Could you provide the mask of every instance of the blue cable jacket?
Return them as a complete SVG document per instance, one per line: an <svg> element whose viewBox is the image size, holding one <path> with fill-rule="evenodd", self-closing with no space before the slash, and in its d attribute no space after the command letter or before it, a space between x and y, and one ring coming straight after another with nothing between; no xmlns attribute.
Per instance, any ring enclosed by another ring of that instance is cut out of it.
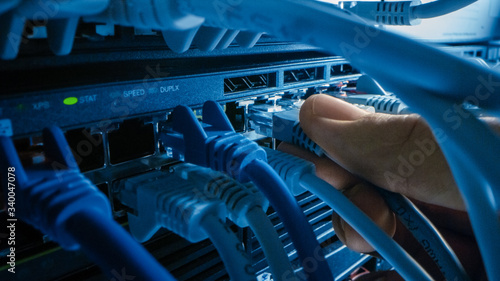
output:
<svg viewBox="0 0 500 281"><path fill-rule="evenodd" d="M245 182L252 180L269 200L282 220L289 233L296 248L306 273L309 273L310 280L326 281L333 280L332 274L316 238L304 215L283 181L262 159L266 159L266 152L254 142L235 132L219 104L213 101L206 101L203 106L203 126L199 122L190 109L185 106L177 106L172 114L174 120L173 131L160 135L166 147L172 147L175 156L187 162L208 167L219 171L223 171L239 181Z"/></svg>
<svg viewBox="0 0 500 281"><path fill-rule="evenodd" d="M442 16L461 9L477 1L478 0L439 0L428 3L418 5L413 7L412 11L414 18L430 18Z"/></svg>
<svg viewBox="0 0 500 281"><path fill-rule="evenodd" d="M0 166L4 172L9 167L15 167L15 172L18 176L15 189L16 201L18 207L17 217L32 225L67 250L76 250L81 248L109 277L122 280L124 276L134 276L141 280L175 280L157 261L118 224L113 220L108 198L103 194L87 179L82 175L61 130L56 127L50 127L43 131L44 152L47 159L61 166L52 166L48 163L39 167L25 170L18 156L12 140L6 137L0 136ZM55 168L64 166L66 169Z"/></svg>
<svg viewBox="0 0 500 281"><path fill-rule="evenodd" d="M202 193L209 198L217 198L224 203L228 214L228 218L241 228L250 227L255 236L260 244L265 256L274 280L298 281L294 274L294 270L277 232L265 212L269 205L267 198L257 189L254 184L243 184L223 173L214 171L210 168L206 168L190 164L181 164L174 167L175 173L187 180L191 182L198 182L204 186Z"/></svg>
<svg viewBox="0 0 500 281"><path fill-rule="evenodd" d="M153 171L126 179L119 186L122 203L136 210L128 215L130 231L137 240L145 241L151 238L160 228L164 227L192 243L196 243L209 238L213 243L219 253L231 280L240 280L245 281L256 280L255 271L252 266L251 259L244 250L241 242L225 223L227 214L222 202L217 198L203 191L208 183L199 177L193 177L193 179L185 179L176 174L162 171Z"/></svg>
<svg viewBox="0 0 500 281"><path fill-rule="evenodd" d="M231 279L237 281L256 281L255 271L252 266L251 261L244 249L243 245L232 231L216 216L212 214L206 214L200 223L200 227L205 231L218 252Z"/></svg>
<svg viewBox="0 0 500 281"><path fill-rule="evenodd" d="M69 219L65 227L67 232L79 243L83 251L94 261L99 265L106 275L117 280L131 280L132 276L138 280L152 281L159 280L172 281L176 279L164 268L138 243L118 224L115 221L103 220L98 212L94 212L90 206L86 211L77 213Z"/></svg>
<svg viewBox="0 0 500 281"><path fill-rule="evenodd" d="M395 266L397 271L407 280L431 280L431 278L419 264L382 230L365 214L339 191L321 179L314 175L315 171L313 164L307 161L289 154L270 149L266 149L269 165L271 165L288 184L290 189L303 189L308 190L313 193L326 203L343 218L375 248L391 265Z"/></svg>
<svg viewBox="0 0 500 281"><path fill-rule="evenodd" d="M426 249L433 252L435 262L447 280L469 280L465 270L453 251L433 225L410 201L400 194L394 193L377 187L377 191L382 195L392 211L397 214L401 221L406 227ZM287 121L293 125L293 129L286 130L280 129L277 135L280 136L282 141L291 141L296 145L300 146L319 156L327 154L303 132L298 121L298 110L296 113L284 115L274 114L274 122L283 122ZM290 175L299 175L298 171L304 172L304 169L295 167L294 171L287 172L287 182L291 181L295 181L299 178L289 179ZM290 163L283 159L281 166L286 166ZM413 221L410 225L406 219L409 215ZM297 190L296 185L290 184L292 191ZM267 150L268 153L275 154L275 152ZM293 140L300 140L300 142L292 141Z"/></svg>
<svg viewBox="0 0 500 281"><path fill-rule="evenodd" d="M395 92L416 112L422 114L434 130L443 130L453 141L441 146L466 203L488 276L492 280L500 280L500 269L498 262L500 255L500 222L498 215L500 193L498 171L492 167L497 167L500 144L499 138L488 135L489 130L483 125L473 124L473 118L462 118L461 128L457 130L443 115L450 109L471 97L476 98L478 106L491 110L496 116L500 116L500 96L497 92L500 73L465 60L431 46L376 27L360 20L349 13L331 5L317 1L284 0L278 1L266 1L262 0L242 1L226 10L217 12L217 8L202 0L177 1L182 12L206 17L205 24L213 26L260 31L265 31L282 38L311 44L348 59L354 67L361 70L372 77L388 90ZM262 11L274 15L268 17ZM434 106L439 102L440 108Z"/></svg>
<svg viewBox="0 0 500 281"><path fill-rule="evenodd" d="M454 101L425 92L420 92L419 98L415 100L412 89L407 89L404 94L400 95L410 107L421 113L432 128L443 133L437 138L442 151L446 158L466 205L474 232L488 276L489 280L500 280L500 269L498 262L500 255L500 221L499 217L500 205L500 177L498 173L498 155L500 155L500 138L485 124L473 116L461 119L459 128L452 127L454 123L450 123L447 119L443 119L443 113L453 106Z"/></svg>
<svg viewBox="0 0 500 281"><path fill-rule="evenodd" d="M453 251L435 227L416 207L409 199L398 193L391 192L381 188L376 189L382 196L392 211L398 216L400 220L426 250L430 254L434 255L433 259L446 279L447 280L470 280L461 263Z"/></svg>
<svg viewBox="0 0 500 281"><path fill-rule="evenodd" d="M500 81L500 73L491 70L438 49L433 46L377 27L329 3L309 0L277 0L273 1L259 0L238 1L238 5L229 5L223 9L203 0L176 1L180 10L186 13L205 17L205 25L237 29L244 29L256 31L264 31L287 40L298 41L322 48L330 53L342 56L351 62L352 66L373 78L387 90L400 94L401 86L413 88L412 94L414 98L423 98L414 91L416 90L428 91L443 97L460 98L464 99L475 93L479 82L492 80L494 85ZM494 94L485 99L479 99L478 106L491 109L500 109L500 95Z"/></svg>
<svg viewBox="0 0 500 281"><path fill-rule="evenodd" d="M419 264L398 244L383 231L367 216L347 198L339 191L334 188L329 184L312 174L306 174L301 177L300 184L306 189L317 195L320 199L324 201L350 225L359 233L402 275L405 280L413 280L417 281L428 280L433 280Z"/></svg>
<svg viewBox="0 0 500 281"><path fill-rule="evenodd" d="M432 251L436 258L434 260L437 265L447 280L470 280L462 265L456 255L438 231L426 217L406 198L400 194L391 192L381 188L375 189L381 194L391 209L400 219L400 220L419 242L424 247ZM309 144L302 147L318 155L319 150L325 155L329 156L324 153L322 149L306 136L303 134L300 138L303 143ZM412 222L411 224L405 219L410 215ZM294 125L300 127L300 123ZM293 131L297 132L298 130Z"/></svg>
<svg viewBox="0 0 500 281"><path fill-rule="evenodd" d="M260 244L265 255L274 280L298 281L299 279L295 276L293 268L289 260L279 236L270 220L262 209L258 208L253 208L246 213L246 215L249 225Z"/></svg>
<svg viewBox="0 0 500 281"><path fill-rule="evenodd" d="M312 229L296 201L289 191L284 182L266 162L256 158L245 167L244 172L259 188L264 195L268 198L270 203L283 222L285 227L289 233L304 268L304 272L309 275L308 280L319 281L333 280L333 276L330 270L320 246Z"/></svg>

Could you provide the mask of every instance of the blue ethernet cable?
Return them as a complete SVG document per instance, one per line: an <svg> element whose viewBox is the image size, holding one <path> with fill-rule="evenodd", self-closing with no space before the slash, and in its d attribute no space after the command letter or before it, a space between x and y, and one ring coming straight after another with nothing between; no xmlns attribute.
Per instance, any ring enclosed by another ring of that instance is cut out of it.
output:
<svg viewBox="0 0 500 281"><path fill-rule="evenodd" d="M467 206L489 278L493 280L500 280L500 268L496 264L500 257L500 222L498 215L500 196L500 178L491 167L496 167L500 140L478 121L454 116L462 120L461 133L457 133L453 123L442 116L450 109L468 99L476 98L477 106L489 110L498 117L500 113L500 95L495 93L500 79L499 73L453 55L429 45L377 27L367 23L351 13L329 4L318 1L292 0L261 0L223 1L218 5L202 0L172 0L172 6L176 5L175 14L182 16L196 16L208 26L268 33L286 40L308 43L331 53L345 57L356 68L371 76L389 91L398 93L405 103L428 120L434 131L443 132L456 138L442 147ZM469 141L470 135L478 132L485 139L475 138ZM431 102L436 101L444 106L434 107ZM484 151L485 147L493 149Z"/></svg>
<svg viewBox="0 0 500 281"><path fill-rule="evenodd" d="M470 280L464 268L452 249L429 219L406 197L398 193L395 193L378 187L376 188L390 208L398 217L400 221L412 234L429 253L439 268L443 275L448 280Z"/></svg>
<svg viewBox="0 0 500 281"><path fill-rule="evenodd" d="M293 41L307 43L348 59L352 66L373 78L388 91L396 93L401 97L402 90L414 89L407 94L422 98L414 92L422 93L424 91L445 97L465 99L477 90L478 83L486 83L481 90L487 90L488 85L495 86L500 79L500 74L427 44L384 29L378 28L347 11L328 3L309 0L277 0L273 1L259 0L243 0L226 6L221 10L203 0L177 1L178 9L186 15L197 15L205 18L204 25L243 30L264 31L281 38ZM478 107L495 110L500 109L500 95L492 95L486 99L479 99Z"/></svg>
<svg viewBox="0 0 500 281"><path fill-rule="evenodd" d="M452 171L455 180L460 190L468 211L471 222L489 279L496 280L500 277L500 269L498 265L498 260L500 248L500 223L499 214L500 207L498 203L500 199L500 178L497 171L494 167L498 166L498 155L500 155L500 138L487 125L470 113L470 117L461 119L460 129L455 128L445 120L439 112L446 112L455 103L448 99L428 93L424 99L420 100L410 98L405 95L408 104L417 110L424 116L431 127L443 133L437 139ZM468 111L464 108L464 112Z"/></svg>
<svg viewBox="0 0 500 281"><path fill-rule="evenodd" d="M217 250L231 279L240 281L257 280L250 258L245 251L241 242L225 223L226 211L221 201L217 199L204 196L201 191L206 183L185 180L175 174L158 171L154 171L126 179L118 184L119 192L118 198L125 205L133 209L136 213L128 213L129 224L132 235L140 242L150 239L162 226L193 243L209 238Z"/></svg>
<svg viewBox="0 0 500 281"><path fill-rule="evenodd" d="M204 186L204 190L200 190L200 195L209 198L216 198L224 202L228 215L229 219L241 228L250 227L258 240L266 257L269 266L274 280L286 280L293 281L298 280L294 275L294 271L285 251L282 243L274 227L265 213L268 207L269 203L267 199L252 183L242 184L223 173L215 171L211 169L185 163L173 167L174 172L182 178L191 182L196 182Z"/></svg>
<svg viewBox="0 0 500 281"><path fill-rule="evenodd" d="M290 188L309 190L325 202L350 225L359 233L402 275L405 280L433 280L421 266L398 244L392 239L382 230L365 214L338 190L326 182L316 177L313 164L297 157L281 152L275 150L267 149L268 160L269 164L273 167L288 184Z"/></svg>
<svg viewBox="0 0 500 281"><path fill-rule="evenodd" d="M267 164L265 151L254 142L235 132L226 116L219 105L212 101L207 101L203 106L203 126L196 118L191 110L185 106L177 106L172 113L173 126L171 131L162 131L160 137L165 147L172 148L173 156L183 161L225 172L242 182L252 180L268 199L287 229L304 268L308 268L307 263L312 261L318 266L311 272L307 272L309 280L325 281L334 279L332 274L313 231L295 199L289 191L285 184Z"/></svg>
<svg viewBox="0 0 500 281"><path fill-rule="evenodd" d="M353 66L378 81L386 89L397 94L415 112L420 114L427 120L434 132L447 137L447 142L440 145L449 165L466 204L489 279L500 280L500 268L496 265L500 257L500 221L498 217L500 205L500 178L492 167L497 167L500 147L500 139L485 125L473 117L465 118L453 114L452 109L468 100L472 100L481 108L488 110L496 116L500 116L500 95L496 94L500 78L500 73L445 52L427 44L376 27L361 20L349 12L327 4L314 1L283 0L273 1L242 1L221 12L200 0L178 1L179 6L185 13L205 17L205 24L236 29L248 29L256 31L265 31L282 38L311 44L348 59ZM262 11L274 15L265 17Z"/></svg>
<svg viewBox="0 0 500 281"><path fill-rule="evenodd" d="M236 236L225 224L221 219L213 215L206 215L200 225L205 231L216 248L220 255L232 280L239 281L252 280L256 280L255 272L252 266L249 258L244 251L243 245Z"/></svg>
<svg viewBox="0 0 500 281"><path fill-rule="evenodd" d="M403 224L424 247L428 247L435 255L435 261L443 275L449 280L454 280L458 276L458 280L469 280L464 268L451 248L431 222L420 212L414 204L401 194L391 192L378 187L376 189L381 195L387 203L389 207L400 219ZM273 115L273 136L279 140L295 144L320 156L327 155L321 148L306 135L300 127L298 119L298 108L284 112L277 113ZM294 183L299 181L301 166L294 168L287 168L286 178L291 178L287 183L294 194L301 192L301 186ZM412 223L408 223L408 217L411 217Z"/></svg>
<svg viewBox="0 0 500 281"><path fill-rule="evenodd" d="M408 107L397 98L393 96L370 95L362 94L357 94L355 95L349 95L346 97L337 97L353 104L360 104L374 107L376 112L386 113L391 114L410 114L411 112Z"/></svg>
<svg viewBox="0 0 500 281"><path fill-rule="evenodd" d="M0 137L0 166L3 176L15 178L15 182L4 180L4 194L10 194L15 193L15 204L7 204L15 213L15 219L21 219L39 229L66 250L76 250L81 249L111 278L124 275L137 277L143 280L175 280L165 269L112 218L110 205L108 199L87 179L81 174L74 158L61 130L55 126L43 131L45 156L49 163L39 166L24 170L11 139L6 137Z"/></svg>
<svg viewBox="0 0 500 281"><path fill-rule="evenodd" d="M477 1L478 0L440 0L434 1L429 3L421 4L417 6L413 7L412 12L414 17L419 18L431 18L436 17L456 11L461 9Z"/></svg>
<svg viewBox="0 0 500 281"><path fill-rule="evenodd" d="M432 18L448 14L461 9L477 1L478 0L438 0L428 3L420 4L420 1L393 1L389 2L379 1L340 1L339 4L342 8L355 14L379 24L390 25L415 25L420 23L420 19Z"/></svg>

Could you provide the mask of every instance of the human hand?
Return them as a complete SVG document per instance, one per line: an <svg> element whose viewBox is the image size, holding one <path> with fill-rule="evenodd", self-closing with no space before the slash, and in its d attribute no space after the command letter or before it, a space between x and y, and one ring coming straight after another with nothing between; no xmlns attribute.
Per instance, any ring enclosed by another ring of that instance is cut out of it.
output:
<svg viewBox="0 0 500 281"><path fill-rule="evenodd" d="M306 100L300 112L301 127L309 137L323 148L330 158L321 158L293 146L285 144L280 146L280 150L294 154L315 163L317 175L341 191L398 242L438 279L440 275L439 271L425 251L411 235L396 219L381 196L374 189L372 184L404 195L413 200L438 228L459 257L471 276L481 276L483 272L480 255L473 237L463 201L444 157L429 128L422 118L417 115L398 115L372 114L342 101L326 95L315 95ZM338 216L334 215L332 219L335 230L339 238L350 248L359 252L370 252L374 250L364 239Z"/></svg>

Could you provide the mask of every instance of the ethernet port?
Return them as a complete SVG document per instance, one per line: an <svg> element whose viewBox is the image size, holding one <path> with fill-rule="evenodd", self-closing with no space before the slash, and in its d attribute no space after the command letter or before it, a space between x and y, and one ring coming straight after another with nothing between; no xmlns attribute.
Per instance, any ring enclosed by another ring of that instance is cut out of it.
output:
<svg viewBox="0 0 500 281"><path fill-rule="evenodd" d="M125 121L115 130L108 133L110 161L111 164L119 164L131 160L154 154L155 150L155 141L154 128L153 124L145 124L143 120L139 119L131 119Z"/></svg>
<svg viewBox="0 0 500 281"><path fill-rule="evenodd" d="M32 136L32 137L17 139L14 140L14 145L17 151L22 164L26 167L45 162L45 158L43 150L43 140L42 135Z"/></svg>
<svg viewBox="0 0 500 281"><path fill-rule="evenodd" d="M335 65L331 66L330 70L330 74L331 78L333 78L337 76L341 76L353 74L357 74L360 72L355 69L349 64L337 64L339 65Z"/></svg>
<svg viewBox="0 0 500 281"><path fill-rule="evenodd" d="M97 184L96 186L110 201L111 205L111 209L115 215L120 213L121 212L126 209L126 206L122 205L120 201L116 199L108 183L100 183L102 184Z"/></svg>
<svg viewBox="0 0 500 281"><path fill-rule="evenodd" d="M233 127L237 132L241 132L245 130L245 108L240 106L235 102L229 102L225 104L225 112Z"/></svg>
<svg viewBox="0 0 500 281"><path fill-rule="evenodd" d="M343 65L341 64L337 64L339 65L332 65L330 69L330 76L333 77L337 76L342 75L342 73Z"/></svg>
<svg viewBox="0 0 500 281"><path fill-rule="evenodd" d="M356 72L350 64L346 64L342 65L342 73L347 74L349 74L356 73Z"/></svg>
<svg viewBox="0 0 500 281"><path fill-rule="evenodd" d="M284 84L288 84L300 82L306 82L320 80L324 79L324 69L321 67L318 67L314 68L300 69L290 70L284 71Z"/></svg>
<svg viewBox="0 0 500 281"><path fill-rule="evenodd" d="M96 186L100 192L101 192L107 196L105 197L109 197L109 188L107 183L100 183L102 184L97 184Z"/></svg>
<svg viewBox="0 0 500 281"><path fill-rule="evenodd" d="M90 130L85 128L76 129L67 131L65 135L68 143L78 164L81 171L84 172L97 169L103 167L105 163L103 139L101 134L98 133L92 134Z"/></svg>

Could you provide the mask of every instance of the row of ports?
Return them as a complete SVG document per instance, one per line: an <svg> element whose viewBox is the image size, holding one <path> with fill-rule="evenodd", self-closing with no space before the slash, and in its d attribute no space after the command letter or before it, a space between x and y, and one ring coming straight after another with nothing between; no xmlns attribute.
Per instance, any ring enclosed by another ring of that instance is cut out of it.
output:
<svg viewBox="0 0 500 281"><path fill-rule="evenodd" d="M231 94L254 90L257 90L265 88L274 88L278 86L277 81L278 76L276 72L267 73L255 75L247 75L238 77L224 78L224 94ZM322 67L302 68L299 69L287 70L283 71L283 85L291 85L297 83L301 83L325 80L325 70L326 66ZM330 78L360 73L347 64L339 64L330 66Z"/></svg>
<svg viewBox="0 0 500 281"><path fill-rule="evenodd" d="M155 136L154 125L150 123L146 123L140 119L130 119L120 123L118 128L106 133L106 142L104 139L104 133L92 133L89 128L79 128L66 131L65 136L76 160L82 172L98 169L105 165L105 146L109 147L109 163L114 165L145 156L154 154L155 150ZM41 137L37 136L26 138L14 140L14 142L21 159L25 165L35 164L43 160L42 147L43 143Z"/></svg>
<svg viewBox="0 0 500 281"><path fill-rule="evenodd" d="M127 119L119 123L112 123L105 126L99 123L94 126L82 127L65 131L65 137L82 172L86 172L99 169L109 165L116 165L125 163L135 159L146 157L155 154L158 150L159 146L156 135L156 128L163 119L159 119L155 121L151 121L153 117L149 116L144 118ZM40 135L13 140L24 166L28 166L39 163L44 161L43 146L43 141ZM238 106L236 102L227 102L224 107L226 114L231 122L235 130L239 131L243 130L244 124L244 109Z"/></svg>
<svg viewBox="0 0 500 281"><path fill-rule="evenodd" d="M67 140L82 171L83 172L89 171L101 168L105 166L107 162L112 165L123 163L135 159L154 154L156 150L157 146L155 134L155 124L146 122L143 119L137 118L123 121L115 128L106 132L93 132L87 127L69 130L65 134ZM37 136L15 140L16 147L24 161L28 164L43 160L41 138ZM311 68L307 69L292 70L284 72L290 81L289 83L305 81L311 81L323 76L321 68ZM250 76L241 79L251 90L260 87L266 87L276 82L270 77L273 76L270 73L262 75ZM242 116L245 113L234 103L227 103L225 108L229 118L237 130L243 126L244 121ZM341 74L355 73L350 65L339 65L333 66L330 70L335 72L337 76ZM109 160L106 162L106 155Z"/></svg>
<svg viewBox="0 0 500 281"><path fill-rule="evenodd" d="M123 121L109 124L105 128L101 125L83 127L66 131L65 136L78 164L82 172L86 172L124 163L136 159L152 155L160 151L161 147L157 140L157 128L167 114L165 111L161 118L159 113L155 117L149 116L142 118L127 119ZM44 160L42 145L44 140L38 134L27 138L17 139L14 142L24 164L29 165L38 163ZM247 129L245 108L236 101L226 103L224 107L226 114L236 131L241 132ZM309 68L307 69L289 70L284 73L288 83L312 81L325 77L323 68ZM231 80L231 85L235 85L238 80L247 85L247 89L256 89L260 87L276 86L276 82L271 73L249 76ZM338 76L357 73L349 64L331 66L330 70ZM257 99L256 104L261 100Z"/></svg>

